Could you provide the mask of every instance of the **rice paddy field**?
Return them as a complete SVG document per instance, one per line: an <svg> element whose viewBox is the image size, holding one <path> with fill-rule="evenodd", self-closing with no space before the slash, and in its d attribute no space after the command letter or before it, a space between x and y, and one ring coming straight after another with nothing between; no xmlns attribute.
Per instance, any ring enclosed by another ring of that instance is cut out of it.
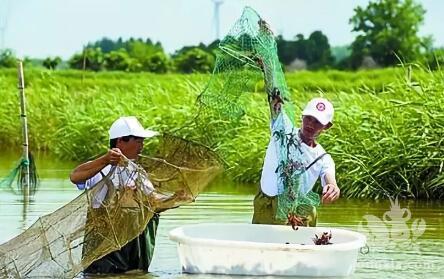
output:
<svg viewBox="0 0 444 279"><path fill-rule="evenodd" d="M319 141L335 160L338 183L344 197L363 198L379 198L397 195L408 198L421 199L440 199L444 197L444 103L444 71L431 72L419 67L407 67L353 72L327 71L287 73L286 78L298 113L308 100L317 96L323 96L331 100L335 107L334 126L326 133L320 136ZM134 74L119 72L108 72L96 73L67 70L49 71L38 69L25 69L25 78L30 139L30 147L33 152L39 152L67 161L84 161L106 151L109 125L121 115L135 115L147 127L166 133L173 132L191 122L196 113L195 98L205 87L211 75L198 74L186 75L171 74L159 75L146 73ZM254 183L259 181L262 163L269 137L268 108L262 82L258 81L248 97L247 113L240 123L231 125L221 138L221 149L229 166L224 175L235 181ZM20 150L21 132L16 70L0 69L0 147L4 150ZM181 130L197 139L201 136L195 131L186 128ZM153 143L147 141L146 152L153 150Z"/></svg>

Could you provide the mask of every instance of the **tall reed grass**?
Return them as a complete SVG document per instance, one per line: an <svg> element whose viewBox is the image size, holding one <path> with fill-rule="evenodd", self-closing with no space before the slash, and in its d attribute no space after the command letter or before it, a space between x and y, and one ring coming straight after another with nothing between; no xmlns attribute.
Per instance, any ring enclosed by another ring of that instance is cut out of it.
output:
<svg viewBox="0 0 444 279"><path fill-rule="evenodd" d="M413 71L409 73L403 68L353 72L326 71L322 72L302 72L287 74L287 80L296 107L300 110L310 98L321 95L330 99L336 108L334 126L326 133L320 136L319 141L333 157L336 163L338 183L344 196L378 198L388 195L399 195L412 198L440 199L444 197L444 141L444 74L440 72L429 72L413 65ZM82 161L107 150L107 131L111 123L120 115L136 115L145 126L164 132L174 131L188 123L196 113L195 99L208 80L210 75L178 75L132 74L115 72L87 73L76 71L44 71L30 69L25 74L31 149L49 153L62 159ZM230 166L226 174L234 180L246 182L258 182L266 147L269 139L268 106L259 81L248 99L247 114L240 123L227 129L220 148ZM0 70L0 128L0 146L4 149L19 149L20 139L20 123L15 70ZM199 139L199 134L190 127L186 127L178 132ZM154 143L147 140L146 149L151 150Z"/></svg>

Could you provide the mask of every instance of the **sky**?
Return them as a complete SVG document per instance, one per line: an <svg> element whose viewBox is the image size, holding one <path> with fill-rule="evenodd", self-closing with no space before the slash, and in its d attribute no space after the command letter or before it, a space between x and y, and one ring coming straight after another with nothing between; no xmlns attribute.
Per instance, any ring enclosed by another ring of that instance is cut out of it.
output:
<svg viewBox="0 0 444 279"><path fill-rule="evenodd" d="M82 50L83 46L105 37L113 39L122 38L149 38L155 41L160 41L167 52L171 53L185 45L195 45L201 42L210 43L216 38L214 10L214 0L0 0L0 48L11 48L18 57L44 58L50 56L60 56L65 59ZM219 10L220 33L223 37L241 14L243 7L249 6L256 10L270 25L275 34L281 34L289 40L299 33L307 36L314 31L319 30L326 34L332 46L340 46L350 44L356 35L351 30L349 19L353 14L353 9L357 6L366 6L369 0L223 0ZM444 30L442 20L444 12L444 0L418 0L427 11L424 24L420 29L420 35L433 35L435 46L444 46Z"/></svg>

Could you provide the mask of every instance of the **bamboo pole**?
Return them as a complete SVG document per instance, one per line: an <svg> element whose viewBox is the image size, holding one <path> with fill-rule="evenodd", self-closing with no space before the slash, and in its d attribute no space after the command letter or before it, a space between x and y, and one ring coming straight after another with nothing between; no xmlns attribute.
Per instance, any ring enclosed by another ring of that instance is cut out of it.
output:
<svg viewBox="0 0 444 279"><path fill-rule="evenodd" d="M22 156L26 163L24 167L24 182L22 186L24 201L29 201L30 187L29 164L29 160L28 137L27 121L26 110L26 106L25 89L23 68L23 64L20 59L18 62L18 85L20 101L20 115L22 126L23 153Z"/></svg>

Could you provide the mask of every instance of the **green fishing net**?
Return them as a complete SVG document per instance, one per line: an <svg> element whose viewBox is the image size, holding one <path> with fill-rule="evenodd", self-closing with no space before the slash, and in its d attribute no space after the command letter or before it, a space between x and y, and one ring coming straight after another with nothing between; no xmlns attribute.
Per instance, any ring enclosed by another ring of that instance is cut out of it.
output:
<svg viewBox="0 0 444 279"><path fill-rule="evenodd" d="M198 98L201 110L196 122L198 127L203 127L202 131L205 135L206 144L218 148L220 133L224 133L233 122L237 122L246 114L244 108L257 83L263 80L265 84L265 96L270 106L271 120L271 131L277 153L278 163L277 173L278 201L276 216L278 220L286 221L289 215L308 216L320 202L319 195L313 192L302 193L300 189L304 179L305 166L302 162L301 142L296 132L295 123L295 110L290 98L290 93L277 54L277 49L274 36L266 22L252 9L247 7L240 18L234 25L227 36L220 42L214 72L206 88Z"/></svg>
<svg viewBox="0 0 444 279"><path fill-rule="evenodd" d="M28 160L21 158L19 162L16 167L9 172L9 174L0 181L0 189L6 189L11 190L17 194L22 194L24 190L26 172L28 172L29 178L28 184L29 186L29 194L34 195L38 187L39 183L39 179L37 173L34 159L33 155L29 152L28 156ZM14 186L14 182L16 182L15 188Z"/></svg>
<svg viewBox="0 0 444 279"><path fill-rule="evenodd" d="M74 200L52 213L39 218L31 227L21 234L0 246L0 278L45 278L71 278L88 267L91 263L113 251L118 250L141 233L146 227L153 214L193 201L199 193L221 170L218 156L206 147L195 143L171 136L164 136L155 155L151 157L144 156L137 162L126 160L119 165L112 167L109 173L91 189L85 191Z"/></svg>

